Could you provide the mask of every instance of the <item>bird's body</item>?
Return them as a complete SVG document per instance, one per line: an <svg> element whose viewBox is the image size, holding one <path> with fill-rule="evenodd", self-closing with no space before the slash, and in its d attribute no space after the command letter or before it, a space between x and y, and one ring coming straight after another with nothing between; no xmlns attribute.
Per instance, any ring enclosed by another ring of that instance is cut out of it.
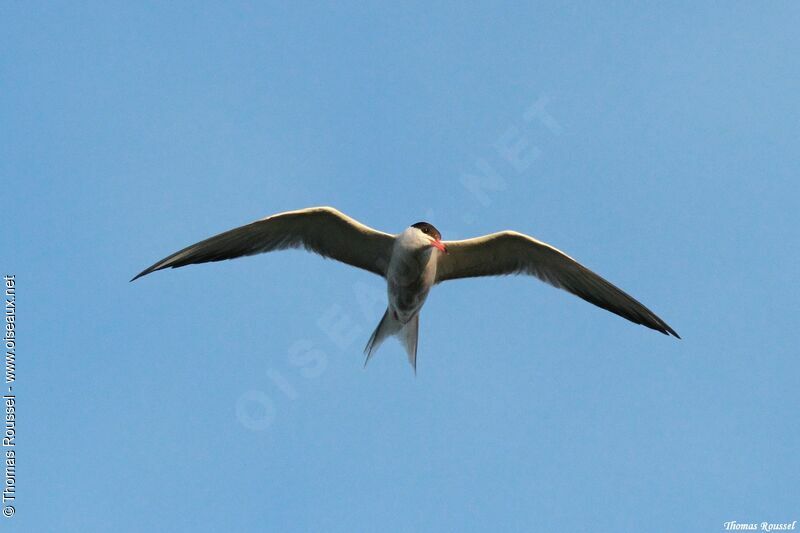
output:
<svg viewBox="0 0 800 533"><path fill-rule="evenodd" d="M414 227L410 227L397 237L393 249L386 278L389 306L390 310L401 323L406 323L419 312L435 282L438 255L441 251L431 246L429 241L424 234Z"/></svg>
<svg viewBox="0 0 800 533"><path fill-rule="evenodd" d="M318 207L278 214L217 235L172 254L137 275L133 280L157 270L257 254L281 249L302 247L319 254L383 276L387 283L387 310L366 345L367 361L384 339L396 335L405 347L410 362L415 369L420 311L432 287L443 281L460 278L510 274L529 274L629 320L668 335L679 336L667 324L639 302L562 252L525 234L508 231L460 241L442 241L440 232L428 222L418 222L397 235L376 231L329 207Z"/></svg>
<svg viewBox="0 0 800 533"><path fill-rule="evenodd" d="M383 317L369 341L365 349L367 356L366 362L384 339L395 334L399 337L405 348L412 367L416 368L416 360L419 314L435 281L438 256L442 251L430 245L430 239L417 228L412 226L396 237L386 275L388 305Z"/></svg>

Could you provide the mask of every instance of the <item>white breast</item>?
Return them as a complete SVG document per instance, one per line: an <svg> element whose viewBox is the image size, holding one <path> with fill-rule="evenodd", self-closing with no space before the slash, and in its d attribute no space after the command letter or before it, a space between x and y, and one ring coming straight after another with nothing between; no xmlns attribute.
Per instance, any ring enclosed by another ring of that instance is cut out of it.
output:
<svg viewBox="0 0 800 533"><path fill-rule="evenodd" d="M397 319L404 323L411 319L420 309L424 303L430 289L435 282L438 250L430 246L430 239L423 233L415 228L408 228L396 239L387 274L387 284L390 309L397 313Z"/></svg>

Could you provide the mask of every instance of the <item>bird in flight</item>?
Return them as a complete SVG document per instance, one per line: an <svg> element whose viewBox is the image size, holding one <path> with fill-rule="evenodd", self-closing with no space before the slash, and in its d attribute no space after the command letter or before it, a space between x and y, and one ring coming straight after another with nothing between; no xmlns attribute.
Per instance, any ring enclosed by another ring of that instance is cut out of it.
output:
<svg viewBox="0 0 800 533"><path fill-rule="evenodd" d="M554 247L518 232L504 231L465 240L442 241L440 232L428 222L415 223L396 236L375 230L330 207L313 207L305 209L280 213L222 233L187 247L157 262L134 277L131 281L158 270L229 259L291 248L304 248L317 254L369 271L386 279L388 292L387 309L365 347L366 363L385 338L395 335L401 342L415 371L420 311L432 286L452 279L513 274L528 274L631 321L668 335L681 338L671 327L637 300Z"/></svg>

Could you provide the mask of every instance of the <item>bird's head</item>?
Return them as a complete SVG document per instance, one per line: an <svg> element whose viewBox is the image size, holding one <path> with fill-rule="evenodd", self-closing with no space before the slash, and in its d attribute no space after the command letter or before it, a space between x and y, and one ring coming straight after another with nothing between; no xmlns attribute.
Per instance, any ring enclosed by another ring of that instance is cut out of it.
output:
<svg viewBox="0 0 800 533"><path fill-rule="evenodd" d="M410 227L415 228L423 234L430 243L430 246L434 247L444 253L447 253L447 248L442 242L440 233L432 224L425 222L417 222Z"/></svg>

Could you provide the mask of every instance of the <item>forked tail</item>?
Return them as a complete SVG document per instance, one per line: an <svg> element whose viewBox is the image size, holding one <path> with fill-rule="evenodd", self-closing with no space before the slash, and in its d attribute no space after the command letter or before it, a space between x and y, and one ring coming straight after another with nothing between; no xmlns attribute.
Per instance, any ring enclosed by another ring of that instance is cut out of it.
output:
<svg viewBox="0 0 800 533"><path fill-rule="evenodd" d="M364 350L366 357L364 365L366 366L372 355L387 337L397 335L404 347L407 353L409 362L416 373L416 357L418 337L419 314L418 313L410 320L405 325L397 320L387 307L387 309L375 330L372 334Z"/></svg>

